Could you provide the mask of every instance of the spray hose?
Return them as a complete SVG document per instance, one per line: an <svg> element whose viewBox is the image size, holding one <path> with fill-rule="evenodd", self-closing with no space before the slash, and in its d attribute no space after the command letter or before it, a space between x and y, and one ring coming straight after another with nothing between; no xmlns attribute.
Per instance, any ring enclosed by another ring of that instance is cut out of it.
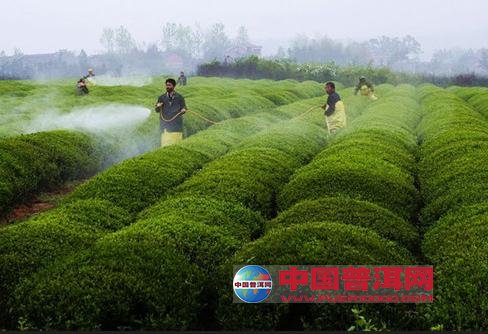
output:
<svg viewBox="0 0 488 334"><path fill-rule="evenodd" d="M217 124L218 122L209 119L197 112L188 109L185 111L191 113L200 118L212 124ZM160 119L166 122L171 122L181 115L185 112L180 111L171 118L169 119L164 118L164 117L161 111L160 113ZM298 118L302 117L310 112L315 109L320 108L322 107L320 106L314 106L303 112L294 118Z"/></svg>
<svg viewBox="0 0 488 334"><path fill-rule="evenodd" d="M307 114L313 110L319 108L321 108L321 106L314 106L310 108L304 112L295 117L295 118L299 118Z"/></svg>
<svg viewBox="0 0 488 334"><path fill-rule="evenodd" d="M212 124L216 124L219 122L216 122L207 118L201 114L197 112L187 109L186 112L188 112L189 112L202 119ZM170 122L177 118L177 117L181 115L185 112L180 111L171 118L169 119L164 118L164 117L161 111L160 114L161 121L162 120L166 122Z"/></svg>

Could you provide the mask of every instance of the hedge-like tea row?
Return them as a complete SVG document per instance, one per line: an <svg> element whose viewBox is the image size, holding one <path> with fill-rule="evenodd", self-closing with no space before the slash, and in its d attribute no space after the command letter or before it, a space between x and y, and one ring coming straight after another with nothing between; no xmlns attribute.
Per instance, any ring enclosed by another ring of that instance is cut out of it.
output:
<svg viewBox="0 0 488 334"><path fill-rule="evenodd" d="M180 144L157 150L125 161L99 174L76 189L68 200L95 198L110 200L116 205L122 207L131 213L135 214L156 201L169 189L177 185L206 163L224 154L241 139L262 129L272 120L276 121L284 115L273 114L256 117L249 116L224 122L216 125L185 140Z"/></svg>
<svg viewBox="0 0 488 334"><path fill-rule="evenodd" d="M115 207L109 201L95 200L82 200L56 209L30 220L0 228L0 327L4 328L17 325L10 323L8 303L14 288L20 280L57 259L66 256L75 250L87 248L103 235L121 228L129 223L128 214L125 210Z"/></svg>
<svg viewBox="0 0 488 334"><path fill-rule="evenodd" d="M281 227L286 227L296 224L306 224L326 220L332 222L336 222L346 224L351 224L369 228L377 233L384 238L395 241L404 246L410 249L414 249L418 244L419 236L414 226L386 209L370 202L353 199L346 197L326 197L314 200L305 200L297 203L287 210L281 213L274 219L268 222L266 227L268 230Z"/></svg>
<svg viewBox="0 0 488 334"><path fill-rule="evenodd" d="M0 139L0 216L7 214L14 205L25 200L39 191L51 189L62 184L67 181L88 177L98 171L104 163L103 147L96 138L93 138L86 134L72 131L50 131L18 136L4 139Z"/></svg>
<svg viewBox="0 0 488 334"><path fill-rule="evenodd" d="M419 177L421 185L423 198L426 204L422 212L423 225L427 226L438 220L442 215L465 205L476 204L486 199L487 185L486 181L488 157L486 153L488 148L488 122L463 100L451 93L431 86L425 86L420 91L424 115L418 130L421 143L421 159L419 165Z"/></svg>
<svg viewBox="0 0 488 334"><path fill-rule="evenodd" d="M426 232L423 242L423 250L427 259L434 265L435 274L435 291L437 302L431 305L426 305L424 312L428 313L432 324L443 324L446 330L488 330L488 298L486 292L488 288L488 269L487 265L488 243L488 200L478 204L468 205L445 215Z"/></svg>
<svg viewBox="0 0 488 334"><path fill-rule="evenodd" d="M310 98L320 95L324 92L321 84L309 81L300 83L290 80L277 81L263 80L256 81L248 80L238 80L214 78L215 83L209 83L196 89L190 86L180 88L183 94L188 90L187 100L187 104L191 110L198 112L215 121L221 121L225 119L240 117L262 109L267 109L295 102L299 99ZM190 113L184 117L184 126L186 135L192 134L208 126L208 122ZM197 78L205 81L210 79ZM215 85L214 89L207 89Z"/></svg>
<svg viewBox="0 0 488 334"><path fill-rule="evenodd" d="M488 251L488 206L486 195L488 191L488 124L483 116L474 110L466 101L447 91L431 86L424 86L419 91L422 97L423 119L419 126L419 135L422 140L419 176L421 190L425 204L422 214L423 227L427 230L423 239L422 248L427 260L434 265L435 275L436 303L423 307L432 325L443 324L445 330L488 329L488 299L486 294L488 277L487 257Z"/></svg>
<svg viewBox="0 0 488 334"><path fill-rule="evenodd" d="M338 137L309 164L298 171L284 188L278 202L281 209L286 209L303 199L318 199L324 197L345 196L374 203L390 210L404 219L414 218L418 197L414 183L416 140L413 130L419 118L418 105L411 97L384 97L372 104L364 114L354 120L349 129ZM410 95L410 87L396 88L400 94Z"/></svg>
<svg viewBox="0 0 488 334"><path fill-rule="evenodd" d="M456 87L452 87L446 90L454 93L466 101L478 112L488 119L488 89L485 87L472 87L466 88Z"/></svg>
<svg viewBox="0 0 488 334"><path fill-rule="evenodd" d="M324 128L300 120L286 122L241 142L237 150L209 164L200 172L177 188L176 192L211 196L229 201L234 201L249 208L260 212L266 217L272 216L275 210L274 201L276 191L286 182L293 171L311 159L324 143L326 137Z"/></svg>
<svg viewBox="0 0 488 334"><path fill-rule="evenodd" d="M407 251L393 242L382 238L375 232L368 228L331 222L315 222L317 223L298 224L285 228L272 229L261 238L244 246L223 269L224 283L232 281L232 265L260 264L275 265L288 265L292 264L309 265L318 265L382 264L387 265L409 264L415 261ZM355 305L325 304L258 304L232 304L232 290L223 283L217 315L219 324L225 329L234 330L335 330L351 325L355 321L350 310ZM400 323L404 324L414 321L406 312L408 306L397 304L391 305L368 305L367 317L377 323L385 321L388 329L394 329Z"/></svg>
<svg viewBox="0 0 488 334"><path fill-rule="evenodd" d="M318 151L326 138L324 128L299 120L293 120L288 123L284 122L243 141L236 150L206 165L201 172L186 181L169 196L142 213L138 222L116 233L101 239L91 251L78 253L71 259L61 262L34 275L17 287L14 311L15 315L25 317L37 327L68 328L94 328L113 329L123 325L132 328L180 329L189 328L208 328L215 327L212 311L215 307L216 286L214 286L218 265L233 255L242 244L261 233L264 224L263 217L250 209L259 207L265 214L272 210L272 198L294 169L313 155L313 150ZM260 148L261 141L270 142L267 137L287 140L273 148ZM191 291L185 295L171 297L171 288L177 286L178 280L184 281L178 290ZM174 274L183 259L187 262L189 272ZM302 110L301 103L296 106L291 105L279 109L298 113ZM217 173L231 190L217 184L214 178ZM158 256L172 257L176 260L158 261ZM298 145L304 149L300 154L296 154ZM288 140L285 133L290 137L296 137L296 142ZM64 311L69 304L70 312ZM26 296L32 296L26 303Z"/></svg>
<svg viewBox="0 0 488 334"><path fill-rule="evenodd" d="M474 94L472 97L468 99L468 101L475 109L477 111L483 115L487 120L488 118L488 91L486 88L484 91L480 91L478 94Z"/></svg>
<svg viewBox="0 0 488 334"><path fill-rule="evenodd" d="M455 86L451 86L445 89L448 91L454 93L458 96L467 101L474 95L475 95L488 92L488 90L484 87L465 87Z"/></svg>

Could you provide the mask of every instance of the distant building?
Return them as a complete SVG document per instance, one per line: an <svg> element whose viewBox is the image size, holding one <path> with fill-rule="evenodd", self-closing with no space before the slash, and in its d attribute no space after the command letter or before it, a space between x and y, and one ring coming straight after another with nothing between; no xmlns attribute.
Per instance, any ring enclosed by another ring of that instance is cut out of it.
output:
<svg viewBox="0 0 488 334"><path fill-rule="evenodd" d="M168 51L169 52L164 52L163 55L164 67L168 69L169 71L174 72L178 72L184 69L184 64L185 66L184 59L179 54L174 52Z"/></svg>
<svg viewBox="0 0 488 334"><path fill-rule="evenodd" d="M78 57L73 53L66 50L61 50L54 53L44 54L16 55L4 58L0 72L5 73L12 73L21 78L27 78L31 77L42 78L47 78L79 75L80 69Z"/></svg>
<svg viewBox="0 0 488 334"><path fill-rule="evenodd" d="M260 56L262 51L262 46L255 45L250 43L246 43L248 44L240 45L235 45L229 48L225 51L226 58L236 59L243 58L251 56Z"/></svg>

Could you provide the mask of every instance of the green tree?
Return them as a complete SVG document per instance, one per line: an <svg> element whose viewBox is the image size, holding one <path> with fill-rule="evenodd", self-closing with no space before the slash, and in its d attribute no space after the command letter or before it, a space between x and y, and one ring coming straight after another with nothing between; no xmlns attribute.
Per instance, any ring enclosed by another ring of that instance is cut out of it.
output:
<svg viewBox="0 0 488 334"><path fill-rule="evenodd" d="M480 55L479 64L482 69L487 72L488 72L488 49L481 49L480 51Z"/></svg>
<svg viewBox="0 0 488 334"><path fill-rule="evenodd" d="M123 26L121 26L115 30L115 44L118 52L122 54L124 54L129 53L137 48L136 42L128 30Z"/></svg>
<svg viewBox="0 0 488 334"><path fill-rule="evenodd" d="M392 38L387 36L382 36L376 39L371 39L369 42L369 47L375 60L378 65L386 66L390 66L401 61L408 60L410 56L419 54L421 50L420 44L413 36L408 35L400 39L397 37Z"/></svg>
<svg viewBox="0 0 488 334"><path fill-rule="evenodd" d="M101 36L99 41L105 49L106 53L114 53L115 49L115 33L113 29L109 28L104 28Z"/></svg>
<svg viewBox="0 0 488 334"><path fill-rule="evenodd" d="M223 24L217 23L212 26L207 32L204 37L203 48L203 56L205 60L222 60L225 56L225 51L231 46L231 42L229 38L225 32L225 28Z"/></svg>
<svg viewBox="0 0 488 334"><path fill-rule="evenodd" d="M167 23L163 28L162 32L163 36L161 42L162 50L175 52L184 57L197 58L201 56L201 49L203 41L203 35L199 26L197 26L193 29L189 26L184 26L181 24L171 23Z"/></svg>

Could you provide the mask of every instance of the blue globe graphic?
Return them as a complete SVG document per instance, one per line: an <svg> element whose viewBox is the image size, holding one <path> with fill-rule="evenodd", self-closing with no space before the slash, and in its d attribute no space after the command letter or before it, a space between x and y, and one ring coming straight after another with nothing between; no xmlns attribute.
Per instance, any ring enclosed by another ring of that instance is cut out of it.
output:
<svg viewBox="0 0 488 334"><path fill-rule="evenodd" d="M263 267L256 265L248 265L239 270L234 277L233 285L236 296L241 300L247 303L258 303L266 299L270 295L272 288L272 279L270 273Z"/></svg>

